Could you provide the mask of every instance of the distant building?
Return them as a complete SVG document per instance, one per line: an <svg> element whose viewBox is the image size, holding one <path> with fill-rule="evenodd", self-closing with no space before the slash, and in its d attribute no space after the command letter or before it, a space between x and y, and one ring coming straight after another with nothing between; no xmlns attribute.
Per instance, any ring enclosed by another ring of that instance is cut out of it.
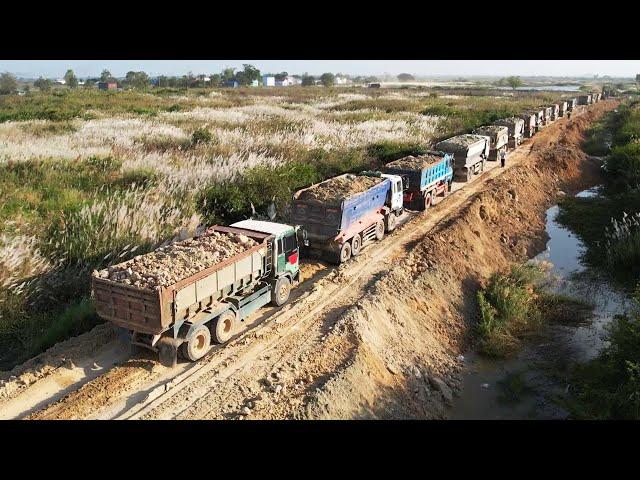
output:
<svg viewBox="0 0 640 480"><path fill-rule="evenodd" d="M334 83L337 85L342 85L350 83L350 81L348 78L339 76L336 76L335 79Z"/></svg>
<svg viewBox="0 0 640 480"><path fill-rule="evenodd" d="M59 79L55 80L56 85L57 84L64 85L66 84L66 81L63 79Z"/></svg>
<svg viewBox="0 0 640 480"><path fill-rule="evenodd" d="M235 79L229 79L227 83L227 87L233 88L237 88L240 86L239 82Z"/></svg>
<svg viewBox="0 0 640 480"><path fill-rule="evenodd" d="M267 87L272 86L276 86L276 80L274 76L267 75L263 75L263 86Z"/></svg>
<svg viewBox="0 0 640 480"><path fill-rule="evenodd" d="M251 86L252 87L258 87L260 83L259 80L256 79L252 81Z"/></svg>
<svg viewBox="0 0 640 480"><path fill-rule="evenodd" d="M98 89L107 91L108 90L117 90L117 83L115 82L99 82L98 85Z"/></svg>
<svg viewBox="0 0 640 480"><path fill-rule="evenodd" d="M368 88L381 88L381 84L379 83L369 83L368 86Z"/></svg>

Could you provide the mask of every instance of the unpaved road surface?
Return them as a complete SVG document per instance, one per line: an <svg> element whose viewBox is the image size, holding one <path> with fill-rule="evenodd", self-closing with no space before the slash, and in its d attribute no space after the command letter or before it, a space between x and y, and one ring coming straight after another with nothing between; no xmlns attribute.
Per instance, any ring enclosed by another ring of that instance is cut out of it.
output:
<svg viewBox="0 0 640 480"><path fill-rule="evenodd" d="M558 120L510 154L505 170L488 161L488 170L469 184L454 184L453 194L422 214L409 214L392 234L362 250L361 255L337 269L312 260L303 265L303 282L292 294L292 301L283 308L264 308L246 322L246 330L224 347L216 347L197 364L180 363L173 371L160 366L151 355L139 354L127 359L107 325L58 346L6 375L0 391L0 415L4 418L63 419L98 418L187 419L380 418L445 418L448 406L460 383L461 358L476 311L475 291L494 272L534 255L544 247L544 211L563 190L568 192L579 189L597 176L598 164L578 150L583 133L594 120L618 104L610 101L595 105L579 115ZM91 352L73 353L97 335L102 337ZM82 364L82 373L61 381Z"/></svg>

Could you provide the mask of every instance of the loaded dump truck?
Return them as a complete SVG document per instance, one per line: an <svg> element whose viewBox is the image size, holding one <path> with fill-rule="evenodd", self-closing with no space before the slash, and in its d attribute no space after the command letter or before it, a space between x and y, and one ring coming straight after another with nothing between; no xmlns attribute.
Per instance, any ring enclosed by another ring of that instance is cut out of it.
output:
<svg viewBox="0 0 640 480"><path fill-rule="evenodd" d="M554 121L558 119L559 117L559 104L554 104L547 108L550 108L550 121Z"/></svg>
<svg viewBox="0 0 640 480"><path fill-rule="evenodd" d="M586 95L581 95L577 97L578 103L577 101L578 105L588 105L592 103L592 96L588 94Z"/></svg>
<svg viewBox="0 0 640 480"><path fill-rule="evenodd" d="M537 128L537 124L536 113L533 111L529 111L522 114L522 117L524 121L524 138L531 138L535 135Z"/></svg>
<svg viewBox="0 0 640 480"><path fill-rule="evenodd" d="M491 125L487 126L483 126L476 129L476 130L472 133L490 137L490 149L488 157L488 160L497 161L503 151L506 153L509 140L509 132L508 127L497 125Z"/></svg>
<svg viewBox="0 0 640 480"><path fill-rule="evenodd" d="M438 194L444 196L451 191L453 179L453 155L442 152L431 151L426 154L418 156L408 156L386 164L382 169L384 173L396 175L402 178L404 187L403 204L408 209L422 211L430 207Z"/></svg>
<svg viewBox="0 0 640 480"><path fill-rule="evenodd" d="M403 181L401 177L377 172L365 172L359 175L345 174L327 180L298 191L293 195L291 220L302 227L305 254L318 255L335 264L340 264L359 254L362 247L366 242L382 239L385 233L395 229L398 217L403 213Z"/></svg>
<svg viewBox="0 0 640 480"><path fill-rule="evenodd" d="M569 112L573 112L578 104L578 102L577 98L572 98L567 100L567 111Z"/></svg>
<svg viewBox="0 0 640 480"><path fill-rule="evenodd" d="M567 101L562 101L558 103L559 109L558 113L559 117L564 117L566 114L568 110L568 105Z"/></svg>
<svg viewBox="0 0 640 480"><path fill-rule="evenodd" d="M536 133L540 131L545 125L545 110L543 109L537 109L533 111L535 113L536 121Z"/></svg>
<svg viewBox="0 0 640 480"><path fill-rule="evenodd" d="M508 148L517 148L522 143L525 133L525 119L514 117L501 119L494 122L494 125L497 125L507 127L508 131ZM526 120L530 122L531 117L527 117Z"/></svg>
<svg viewBox="0 0 640 480"><path fill-rule="evenodd" d="M166 246L124 262L92 273L92 294L98 315L130 333L131 344L157 351L162 365L172 366L176 364L178 351L188 361L196 361L206 354L212 342L225 343L238 331L239 324L254 311L270 302L279 306L287 302L291 287L300 281L299 262L298 227L270 222L246 220L228 227L214 226L207 229L202 235Z"/></svg>
<svg viewBox="0 0 640 480"><path fill-rule="evenodd" d="M474 134L463 134L441 141L435 145L435 149L454 155L454 176L462 181L470 181L474 174L478 174L484 170L484 166L489 154L491 139L486 136Z"/></svg>
<svg viewBox="0 0 640 480"><path fill-rule="evenodd" d="M551 107L544 107L543 110L543 122L545 126L549 125L552 121L552 112L553 108Z"/></svg>

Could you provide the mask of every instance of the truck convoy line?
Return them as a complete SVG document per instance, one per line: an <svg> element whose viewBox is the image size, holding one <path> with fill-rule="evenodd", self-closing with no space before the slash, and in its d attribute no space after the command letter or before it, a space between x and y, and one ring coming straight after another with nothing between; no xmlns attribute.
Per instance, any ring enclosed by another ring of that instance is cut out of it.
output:
<svg viewBox="0 0 640 480"><path fill-rule="evenodd" d="M599 94L593 94L525 113L522 117L498 120L494 124L477 128L474 134L459 135L437 143L435 149L417 157L409 156L384 165L382 172L363 172L359 175L345 174L298 191L293 195L291 219L294 226L267 221L245 220L227 227L211 226L203 235L220 234L253 240L252 247L171 284L148 288L122 283L94 274L92 278L92 293L98 314L127 332L132 343L158 352L161 364L175 367L178 353L190 362L202 358L210 349L212 342L225 343L235 334L241 322L259 308L270 302L277 306L284 305L289 298L290 289L300 282L299 258L301 254L316 254L333 263L340 264L359 254L365 243L381 240L386 233L393 231L405 209L421 211L429 208L437 195L449 195L454 177L467 182L484 170L486 160L499 160L501 151L516 148L525 136L529 138L542 128L582 104L588 105L600 100Z"/></svg>

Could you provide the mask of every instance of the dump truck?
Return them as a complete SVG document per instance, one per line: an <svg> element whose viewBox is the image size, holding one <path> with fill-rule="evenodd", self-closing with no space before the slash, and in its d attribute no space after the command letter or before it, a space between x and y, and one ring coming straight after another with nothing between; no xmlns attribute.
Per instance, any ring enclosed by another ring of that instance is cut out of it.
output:
<svg viewBox="0 0 640 480"><path fill-rule="evenodd" d="M566 114L568 110L568 105L567 101L560 101L558 104L559 107L558 114L559 117L564 117Z"/></svg>
<svg viewBox="0 0 640 480"><path fill-rule="evenodd" d="M508 117L510 118L500 119L494 122L494 125L505 126L508 130L508 147L513 149L518 147L522 142L524 137L525 131L525 119L516 117ZM530 116L526 119L530 122Z"/></svg>
<svg viewBox="0 0 640 480"><path fill-rule="evenodd" d="M453 155L444 152L430 151L423 155L405 157L386 164L382 169L384 173L398 176L402 178L404 187L403 202L405 208L412 210L423 211L432 205L436 196L440 195L445 196L451 191L453 179Z"/></svg>
<svg viewBox="0 0 640 480"><path fill-rule="evenodd" d="M578 101L577 98L572 98L567 100L567 111L569 112L573 112L577 106L578 105Z"/></svg>
<svg viewBox="0 0 640 480"><path fill-rule="evenodd" d="M542 109L543 113L542 120L543 118L543 123L545 126L549 125L552 121L552 107L548 106L549 107L545 107Z"/></svg>
<svg viewBox="0 0 640 480"><path fill-rule="evenodd" d="M581 95L577 97L577 101L578 105L588 105L592 103L592 96L589 94L585 94L587 95Z"/></svg>
<svg viewBox="0 0 640 480"><path fill-rule="evenodd" d="M506 153L509 141L509 132L508 127L499 125L480 126L472 132L476 134L490 137L490 148L487 160L496 161L499 159L502 152Z"/></svg>
<svg viewBox="0 0 640 480"><path fill-rule="evenodd" d="M523 136L526 138L531 138L535 135L537 128L537 124L536 113L533 111L526 111L521 116L524 121L524 127Z"/></svg>
<svg viewBox="0 0 640 480"><path fill-rule="evenodd" d="M294 223L301 225L304 241L304 255L318 256L332 263L340 264L359 254L363 245L369 242L382 239L385 233L394 230L403 211L403 181L400 176L373 172L364 172L358 175L346 173L295 192L292 199L291 218Z"/></svg>
<svg viewBox="0 0 640 480"><path fill-rule="evenodd" d="M543 109L536 109L534 111L536 118L536 133L540 131L545 125L545 110Z"/></svg>
<svg viewBox="0 0 640 480"><path fill-rule="evenodd" d="M550 109L550 121L552 122L558 119L559 117L559 104L553 104L549 107Z"/></svg>
<svg viewBox="0 0 640 480"><path fill-rule="evenodd" d="M471 180L474 174L478 174L484 170L484 167L489 154L491 139L486 136L474 134L463 134L441 141L435 145L436 150L454 155L454 178L467 182Z"/></svg>
<svg viewBox="0 0 640 480"><path fill-rule="evenodd" d="M300 227L265 221L245 220L228 227L212 226L196 237L169 245L103 270L92 272L92 295L98 315L126 332L132 345L143 347L158 352L161 364L175 367L178 353L188 361L197 361L209 351L212 342L225 343L238 332L240 324L253 312L270 302L278 306L286 304L292 287L300 281L298 232Z"/></svg>

